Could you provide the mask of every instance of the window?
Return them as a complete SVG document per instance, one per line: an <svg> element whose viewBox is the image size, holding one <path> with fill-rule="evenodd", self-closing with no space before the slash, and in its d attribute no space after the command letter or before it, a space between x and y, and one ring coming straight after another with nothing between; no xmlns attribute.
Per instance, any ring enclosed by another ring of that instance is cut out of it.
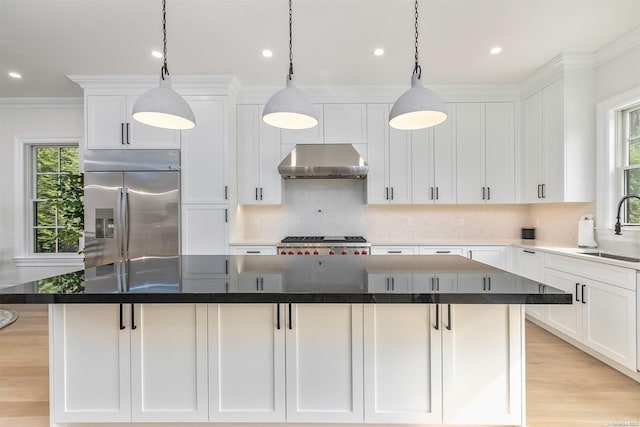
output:
<svg viewBox="0 0 640 427"><path fill-rule="evenodd" d="M78 243L66 244L62 243L58 234L65 229L67 219L65 214L57 207L55 202L63 191L61 186L68 177L79 174L78 146L73 145L32 145L30 149L31 159L31 182L29 195L31 211L31 229L32 253L37 254L78 253Z"/></svg>
<svg viewBox="0 0 640 427"><path fill-rule="evenodd" d="M622 193L620 197L631 194L640 194L640 103L621 111L621 175L621 186ZM625 204L623 211L624 213L623 221L625 224L640 225L640 200L636 199L629 199Z"/></svg>

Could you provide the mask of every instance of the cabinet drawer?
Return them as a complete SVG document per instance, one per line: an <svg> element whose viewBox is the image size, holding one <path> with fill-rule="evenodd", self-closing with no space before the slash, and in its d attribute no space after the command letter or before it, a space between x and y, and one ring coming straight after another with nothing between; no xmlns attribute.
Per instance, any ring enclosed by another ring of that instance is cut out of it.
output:
<svg viewBox="0 0 640 427"><path fill-rule="evenodd" d="M601 263L579 260L572 257L553 254L548 254L545 258L545 267L573 274L582 277L594 280L635 291L635 270L618 267Z"/></svg>
<svg viewBox="0 0 640 427"><path fill-rule="evenodd" d="M410 246L376 246L371 248L371 255L413 255L418 253L418 247Z"/></svg>
<svg viewBox="0 0 640 427"><path fill-rule="evenodd" d="M421 246L419 253L423 255L461 255L462 257L464 251L462 247L439 247L425 246Z"/></svg>
<svg viewBox="0 0 640 427"><path fill-rule="evenodd" d="M233 255L277 255L277 251L275 246L230 246L230 253Z"/></svg>

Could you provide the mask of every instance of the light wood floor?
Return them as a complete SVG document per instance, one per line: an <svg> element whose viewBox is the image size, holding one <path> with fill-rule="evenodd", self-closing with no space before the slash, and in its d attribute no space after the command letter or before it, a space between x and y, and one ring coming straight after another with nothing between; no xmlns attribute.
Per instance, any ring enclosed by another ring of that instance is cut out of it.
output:
<svg viewBox="0 0 640 427"><path fill-rule="evenodd" d="M526 329L527 409L527 423L528 427L555 426L570 427L618 425L623 426L640 426L640 385L634 381L527 321ZM6 306L19 312L19 320L0 331L0 427L48 427L48 328L47 307L39 305Z"/></svg>

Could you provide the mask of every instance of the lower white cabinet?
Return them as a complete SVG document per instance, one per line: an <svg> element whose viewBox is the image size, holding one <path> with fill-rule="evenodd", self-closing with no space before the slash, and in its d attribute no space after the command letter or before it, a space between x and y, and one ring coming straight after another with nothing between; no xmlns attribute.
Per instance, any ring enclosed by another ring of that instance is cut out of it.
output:
<svg viewBox="0 0 640 427"><path fill-rule="evenodd" d="M271 245L262 245L240 246L234 246L236 245L230 247L230 254L233 255L278 255L277 250L275 246Z"/></svg>
<svg viewBox="0 0 640 427"><path fill-rule="evenodd" d="M503 424L518 425L522 423L522 395L523 367L521 363L523 344L523 320L520 306L514 305L364 305L365 422L380 423L441 424Z"/></svg>
<svg viewBox="0 0 640 427"><path fill-rule="evenodd" d="M496 267L501 269L506 270L506 248L503 246L475 246L466 248L466 256L471 259Z"/></svg>
<svg viewBox="0 0 640 427"><path fill-rule="evenodd" d="M182 242L182 255L197 255L228 254L228 242L229 210L227 205L211 205L209 204L187 205L182 206L181 228Z"/></svg>
<svg viewBox="0 0 640 427"><path fill-rule="evenodd" d="M66 305L50 305L52 348L53 419L54 423L73 422L140 422L173 421L205 422L208 414L206 371L206 306L202 304L175 304L163 305L141 304L70 304Z"/></svg>
<svg viewBox="0 0 640 427"><path fill-rule="evenodd" d="M419 274L413 273L413 287L412 289L414 293L443 293L456 292L458 284L458 277L457 273L421 273Z"/></svg>
<svg viewBox="0 0 640 427"><path fill-rule="evenodd" d="M413 280L412 274L368 274L368 293L406 293L411 292Z"/></svg>
<svg viewBox="0 0 640 427"><path fill-rule="evenodd" d="M371 255L413 255L419 253L419 247L413 246L373 246L371 249Z"/></svg>
<svg viewBox="0 0 640 427"><path fill-rule="evenodd" d="M238 292L282 292L283 278L282 274L275 273L271 274L245 273L238 273L237 282Z"/></svg>
<svg viewBox="0 0 640 427"><path fill-rule="evenodd" d="M471 273L458 273L458 291L461 293L496 293L513 292L515 285L515 278L509 274L499 273L500 272L493 274L489 273L485 274Z"/></svg>
<svg viewBox="0 0 640 427"><path fill-rule="evenodd" d="M421 246L419 249L419 253L422 255L464 255L464 247L451 247L445 246L441 247L429 246Z"/></svg>

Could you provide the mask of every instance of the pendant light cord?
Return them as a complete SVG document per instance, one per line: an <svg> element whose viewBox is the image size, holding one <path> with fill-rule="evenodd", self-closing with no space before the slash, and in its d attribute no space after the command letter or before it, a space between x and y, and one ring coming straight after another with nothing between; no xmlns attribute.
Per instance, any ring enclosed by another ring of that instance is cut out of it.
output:
<svg viewBox="0 0 640 427"><path fill-rule="evenodd" d="M421 75L421 68L419 64L418 63L418 34L419 36L418 29L418 16L419 18L418 9L418 0L415 0L415 56L415 64L413 73L418 75L418 79L420 79Z"/></svg>
<svg viewBox="0 0 640 427"><path fill-rule="evenodd" d="M289 69L289 80L291 80L293 73L293 63L292 42L292 0L289 0L288 5L289 3L289 62L290 60Z"/></svg>
<svg viewBox="0 0 640 427"><path fill-rule="evenodd" d="M162 18L163 40L163 66L161 69L161 77L163 81L165 79L165 75L169 75L167 64L167 42L166 19L166 0L162 0Z"/></svg>

